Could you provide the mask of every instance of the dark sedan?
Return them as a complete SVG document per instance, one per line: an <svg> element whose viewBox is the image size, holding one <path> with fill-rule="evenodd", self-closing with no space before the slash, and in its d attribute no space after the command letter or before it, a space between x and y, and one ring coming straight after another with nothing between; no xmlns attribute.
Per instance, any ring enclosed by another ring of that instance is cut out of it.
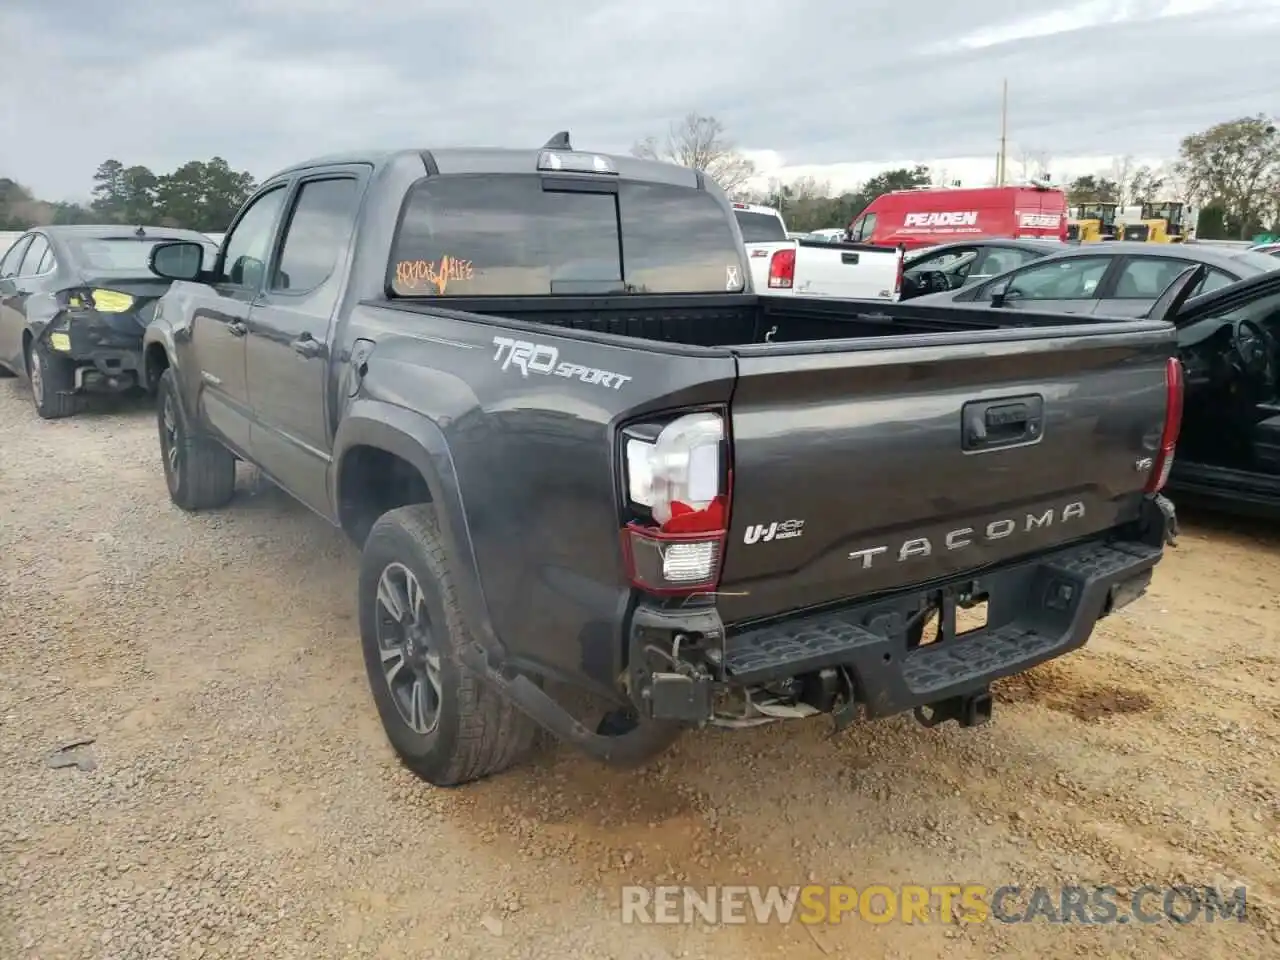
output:
<svg viewBox="0 0 1280 960"><path fill-rule="evenodd" d="M953 242L925 248L907 254L905 258L901 299L906 300L937 292L951 292L1050 255L1076 249L1073 245L1047 240L980 239L966 242Z"/></svg>
<svg viewBox="0 0 1280 960"><path fill-rule="evenodd" d="M1191 295L1198 296L1248 278L1280 269L1280 260L1257 252L1187 244L1162 244L1120 241L1077 246L1022 266L981 283L945 293L932 293L916 300L920 303L954 304L1125 317L1143 317L1163 291L1188 267L1204 263L1208 272Z"/></svg>
<svg viewBox="0 0 1280 960"><path fill-rule="evenodd" d="M159 299L170 283L155 277L148 268L148 256L155 243L167 240L191 240L203 244L213 256L214 244L202 234L187 230L116 225L39 226L23 234L0 261L0 376L27 376L37 412L46 420L69 416L78 409L80 397L87 392L117 392L145 384L141 337Z"/></svg>

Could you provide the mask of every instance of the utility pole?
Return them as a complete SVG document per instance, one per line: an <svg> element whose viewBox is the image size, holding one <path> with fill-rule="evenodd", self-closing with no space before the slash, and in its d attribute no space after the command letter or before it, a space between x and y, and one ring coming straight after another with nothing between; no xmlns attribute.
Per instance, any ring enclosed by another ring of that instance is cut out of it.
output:
<svg viewBox="0 0 1280 960"><path fill-rule="evenodd" d="M1007 144L1008 84L1007 77L1003 82L1002 96L1001 123L1000 150L997 168L997 186L1004 186L1006 179Z"/></svg>

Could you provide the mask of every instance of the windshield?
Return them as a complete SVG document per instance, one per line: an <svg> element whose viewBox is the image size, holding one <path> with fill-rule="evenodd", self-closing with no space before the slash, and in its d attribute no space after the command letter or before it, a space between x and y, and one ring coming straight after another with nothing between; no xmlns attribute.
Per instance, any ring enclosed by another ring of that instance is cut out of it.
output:
<svg viewBox="0 0 1280 960"><path fill-rule="evenodd" d="M70 237L66 242L77 262L82 268L94 274L145 277L152 276L148 264L148 257L153 247L158 243L192 239L188 237L152 237L143 238L131 237ZM217 246L203 238L199 242L205 247L205 264L211 263L217 253Z"/></svg>
<svg viewBox="0 0 1280 960"><path fill-rule="evenodd" d="M734 210L745 243L772 242L784 241L788 239L781 217L773 214L756 213L742 210Z"/></svg>
<svg viewBox="0 0 1280 960"><path fill-rule="evenodd" d="M490 297L587 294L741 292L745 287L745 268L724 208L712 194L697 189L650 183L610 182L618 193L581 192L581 179L565 180L565 190L545 189L540 175L460 175L425 179L410 190L392 250L390 290L397 297L468 296Z"/></svg>

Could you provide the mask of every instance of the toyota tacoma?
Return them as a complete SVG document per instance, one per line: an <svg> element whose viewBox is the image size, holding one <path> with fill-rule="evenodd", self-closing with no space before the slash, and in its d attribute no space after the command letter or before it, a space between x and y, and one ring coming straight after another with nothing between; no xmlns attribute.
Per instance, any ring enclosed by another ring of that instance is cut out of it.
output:
<svg viewBox="0 0 1280 960"><path fill-rule="evenodd" d="M415 773L438 786L464 783L511 766L542 728L613 764L644 762L690 726L741 726L828 713L836 725L912 711L923 724L989 720L992 682L1083 646L1098 620L1142 595L1173 531L1173 508L1159 494L1173 460L1183 386L1172 325L1159 318L1124 320L755 294L733 205L703 173L670 164L575 150L562 132L540 149L443 149L354 154L301 163L266 180L237 215L212 263L198 242L157 244L151 270L172 282L145 334L145 363L159 385L158 438L170 498L185 511L223 507L233 499L237 460L244 460L359 544L358 624L373 699L392 747ZM569 702L599 702L603 716L584 719Z"/></svg>

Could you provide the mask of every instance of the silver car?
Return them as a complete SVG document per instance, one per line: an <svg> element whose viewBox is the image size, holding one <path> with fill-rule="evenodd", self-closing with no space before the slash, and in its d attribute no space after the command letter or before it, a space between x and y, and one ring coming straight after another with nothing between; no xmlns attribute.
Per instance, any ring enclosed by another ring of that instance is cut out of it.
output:
<svg viewBox="0 0 1280 960"><path fill-rule="evenodd" d="M949 292L929 294L912 300L916 305L964 304L1063 313L1081 313L1120 317L1142 317L1174 279L1186 268L1203 262L1210 270L1191 296L1197 296L1250 277L1280 269L1280 258L1246 250L1203 247L1198 245L1116 241L1085 245L1043 258L976 285Z"/></svg>

